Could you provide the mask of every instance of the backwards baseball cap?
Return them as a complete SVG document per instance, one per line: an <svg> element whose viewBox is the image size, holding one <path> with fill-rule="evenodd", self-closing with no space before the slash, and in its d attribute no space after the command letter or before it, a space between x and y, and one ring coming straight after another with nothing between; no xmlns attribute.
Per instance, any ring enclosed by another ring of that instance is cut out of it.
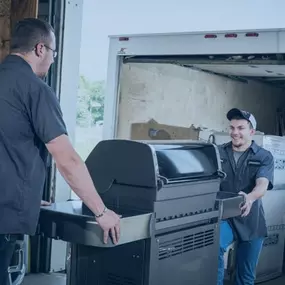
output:
<svg viewBox="0 0 285 285"><path fill-rule="evenodd" d="M227 114L227 118L228 120L232 120L235 117L240 117L246 120L252 124L254 130L255 129L256 131L257 123L255 117L250 113L246 111L235 108L232 108Z"/></svg>

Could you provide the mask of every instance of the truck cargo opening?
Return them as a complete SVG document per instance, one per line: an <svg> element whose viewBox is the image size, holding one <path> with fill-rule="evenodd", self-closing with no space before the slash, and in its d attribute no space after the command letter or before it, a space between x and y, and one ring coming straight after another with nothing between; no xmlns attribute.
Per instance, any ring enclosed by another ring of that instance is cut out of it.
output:
<svg viewBox="0 0 285 285"><path fill-rule="evenodd" d="M217 131L225 131L227 127L226 112L233 107L238 107L254 113L258 121L258 130L270 134L279 134L283 132L278 125L277 117L285 101L284 93L285 81L285 31L268 30L266 31L247 31L231 32L151 35L123 36L111 37L105 116L105 133L107 137L142 139L137 130L137 123L145 123L151 120L161 124L190 128L191 125Z"/></svg>

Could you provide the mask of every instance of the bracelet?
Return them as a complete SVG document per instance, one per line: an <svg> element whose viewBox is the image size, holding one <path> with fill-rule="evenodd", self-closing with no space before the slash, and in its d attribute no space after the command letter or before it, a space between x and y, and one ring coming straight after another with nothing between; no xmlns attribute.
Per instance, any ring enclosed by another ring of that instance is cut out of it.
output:
<svg viewBox="0 0 285 285"><path fill-rule="evenodd" d="M97 214L97 216L95 213L95 218L99 218L103 216L104 214L105 212L106 214L107 208L108 207L104 207L104 209L101 214Z"/></svg>

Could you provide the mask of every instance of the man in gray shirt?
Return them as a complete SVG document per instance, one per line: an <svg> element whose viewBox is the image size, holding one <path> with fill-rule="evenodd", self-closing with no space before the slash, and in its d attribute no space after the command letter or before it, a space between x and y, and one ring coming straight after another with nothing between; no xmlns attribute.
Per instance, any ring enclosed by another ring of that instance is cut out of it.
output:
<svg viewBox="0 0 285 285"><path fill-rule="evenodd" d="M241 216L226 221L222 221L221 226L220 247L218 285L223 284L224 270L224 262L223 257L227 247L232 243L234 239L237 241L236 268L236 274L235 285L254 285L256 267L264 239L267 235L267 229L262 202L261 198L265 195L266 191L273 189L273 182L274 162L272 154L268 151L256 144L253 140L257 124L253 115L248 112L234 108L227 113L227 117L230 122L230 130L231 142L219 146L219 150L221 158L223 171L228 175L220 185L220 191L238 193L244 196L245 202L241 208L242 212Z"/></svg>
<svg viewBox="0 0 285 285"><path fill-rule="evenodd" d="M53 90L42 80L46 75L56 56L56 48L55 37L53 29L49 24L38 19L24 19L17 24L12 34L10 43L11 53L0 66L0 179L1 183L0 194L0 285L6 285L8 281L7 271L18 236L35 234L46 176L46 167L48 152L52 155L60 172L72 189L84 202L94 214L94 218L102 229L105 244L110 234L113 241L117 244L120 234L120 217L112 211L106 208L95 188L86 166L74 149L70 142L58 100Z"/></svg>

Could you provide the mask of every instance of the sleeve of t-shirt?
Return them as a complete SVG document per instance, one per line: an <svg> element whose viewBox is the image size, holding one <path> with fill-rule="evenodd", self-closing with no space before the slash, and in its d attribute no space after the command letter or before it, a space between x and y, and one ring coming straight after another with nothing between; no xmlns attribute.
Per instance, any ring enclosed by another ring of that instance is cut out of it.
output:
<svg viewBox="0 0 285 285"><path fill-rule="evenodd" d="M30 94L29 103L29 110L31 122L33 126L34 130L36 134L42 142L46 144L52 140L64 134L68 135L67 134L66 126L64 122L62 112L57 98L55 94L51 88L47 85L43 84L38 91Z"/></svg>
<svg viewBox="0 0 285 285"><path fill-rule="evenodd" d="M273 188L274 172L274 160L272 155L269 151L262 161L261 166L258 171L256 177L256 179L261 178L267 178L269 182L268 189L269 190L271 190Z"/></svg>

